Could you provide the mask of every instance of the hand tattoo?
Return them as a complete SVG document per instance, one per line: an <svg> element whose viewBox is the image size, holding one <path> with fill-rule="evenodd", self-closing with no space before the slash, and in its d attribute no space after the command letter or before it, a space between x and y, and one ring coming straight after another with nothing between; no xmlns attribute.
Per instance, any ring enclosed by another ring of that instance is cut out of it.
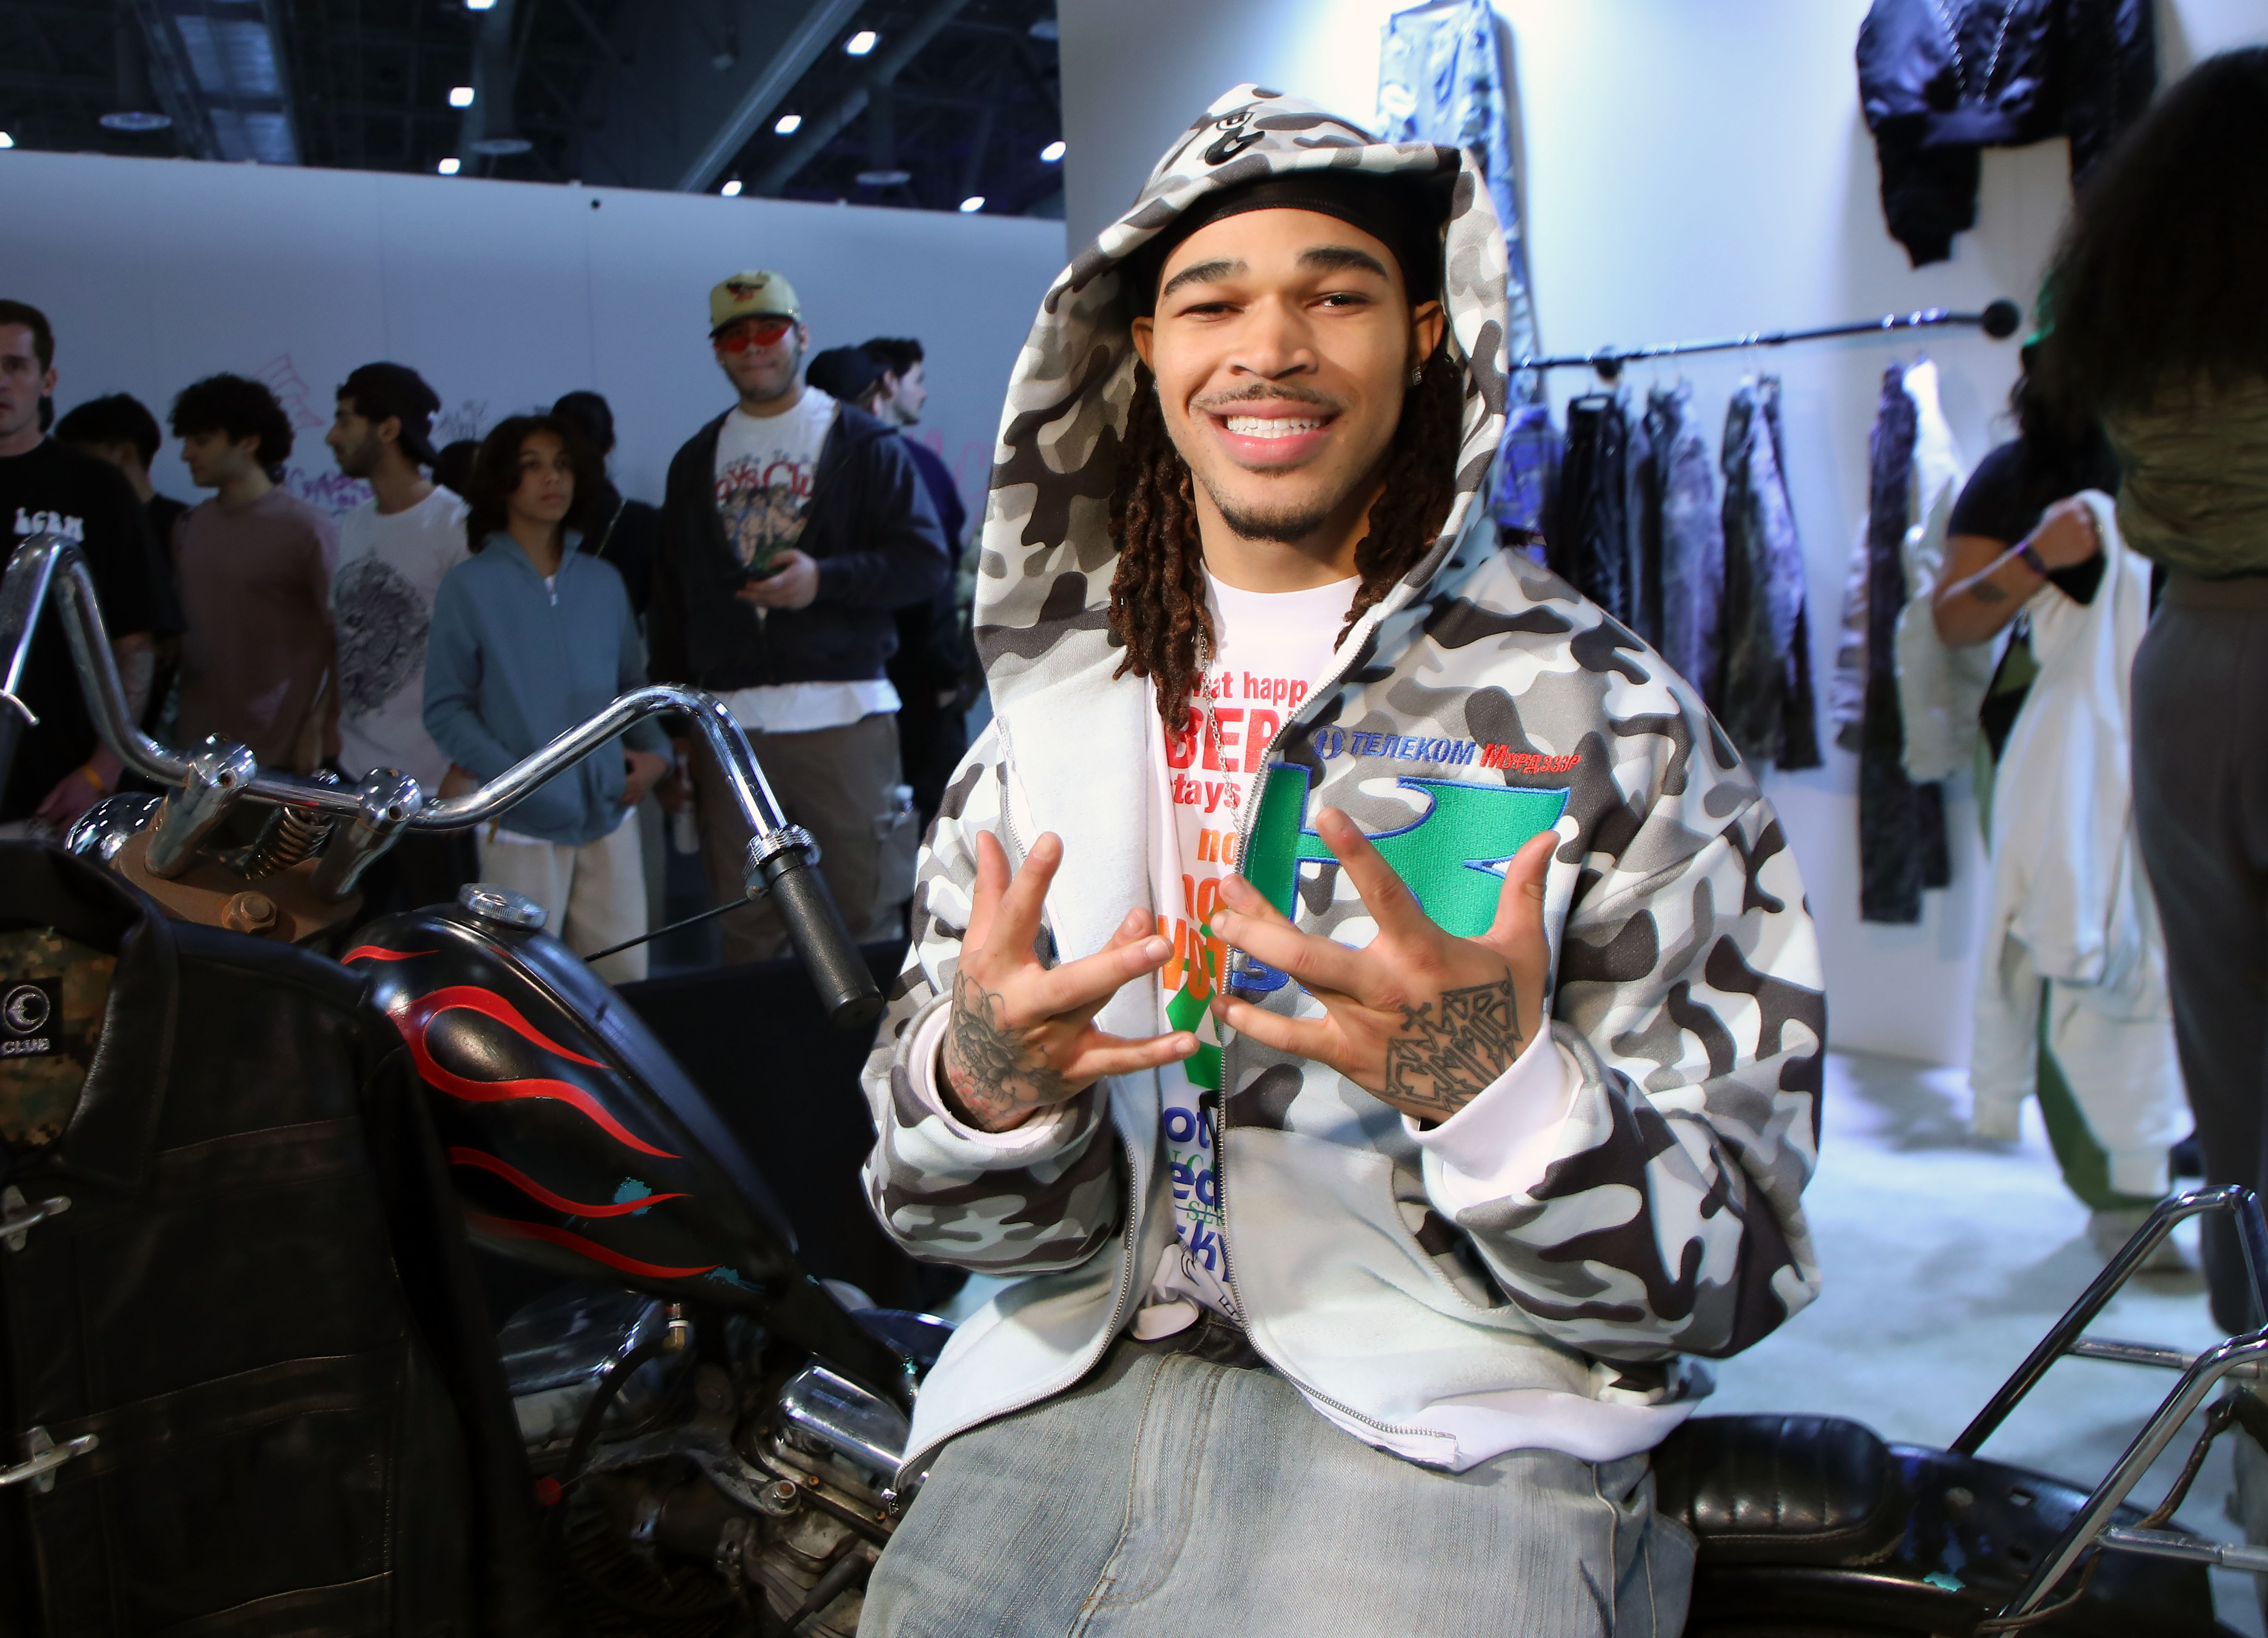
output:
<svg viewBox="0 0 2268 1638"><path fill-rule="evenodd" d="M1387 1044L1384 1096L1424 1118L1444 1119L1457 1111L1503 1074L1523 1046L1513 979L1508 971L1498 981L1442 992L1437 1018L1434 1002L1402 1006L1404 1019L1400 1037Z"/></svg>
<svg viewBox="0 0 2268 1638"><path fill-rule="evenodd" d="M1027 1048L1005 1022L1005 1004L999 993L987 990L964 971L955 972L952 1011L943 1055L948 1103L976 1125L986 1131L1007 1131L1034 1110L1066 1101L1074 1092L1057 1070Z"/></svg>

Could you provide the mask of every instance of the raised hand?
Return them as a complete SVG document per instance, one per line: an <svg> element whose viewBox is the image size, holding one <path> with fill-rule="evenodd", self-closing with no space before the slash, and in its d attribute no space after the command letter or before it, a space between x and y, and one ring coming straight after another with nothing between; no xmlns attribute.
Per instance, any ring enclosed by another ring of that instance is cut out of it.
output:
<svg viewBox="0 0 2268 1638"><path fill-rule="evenodd" d="M1042 1110L1067 1102L1103 1076L1133 1072L1185 1059L1197 1050L1196 1036L1183 1031L1139 1040L1114 1037L1094 1027L1095 1013L1126 983L1155 972L1172 953L1145 910L1132 909L1101 952L1049 970L1035 953L1045 893L1062 860L1062 844L1051 832L1040 837L1012 878L1005 850L990 832L979 832L973 908L954 984L942 1060L949 1103L965 1121L990 1133L1012 1130Z"/></svg>
<svg viewBox="0 0 2268 1638"><path fill-rule="evenodd" d="M1224 992L1215 1004L1221 1022L1258 1042L1332 1067L1408 1115L1427 1121L1446 1120L1503 1074L1542 1025L1542 1003L1550 956L1543 915L1543 881L1557 836L1550 830L1532 839L1509 861L1491 927L1475 940L1454 937L1427 918L1414 896L1347 815L1329 808L1317 813L1314 828L1346 870L1379 931L1360 951L1299 930L1241 876L1226 880L1211 928L1231 944L1296 978L1326 1009L1322 1020L1285 1018Z"/></svg>

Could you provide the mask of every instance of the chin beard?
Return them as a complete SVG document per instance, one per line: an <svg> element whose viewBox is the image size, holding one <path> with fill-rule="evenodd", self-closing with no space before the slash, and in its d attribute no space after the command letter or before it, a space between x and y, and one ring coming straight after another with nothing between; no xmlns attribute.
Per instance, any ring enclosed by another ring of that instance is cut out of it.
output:
<svg viewBox="0 0 2268 1638"><path fill-rule="evenodd" d="M1312 537L1329 522L1344 496L1298 507L1288 504L1260 508L1243 507L1207 483L1204 486L1228 529L1241 539L1292 544Z"/></svg>

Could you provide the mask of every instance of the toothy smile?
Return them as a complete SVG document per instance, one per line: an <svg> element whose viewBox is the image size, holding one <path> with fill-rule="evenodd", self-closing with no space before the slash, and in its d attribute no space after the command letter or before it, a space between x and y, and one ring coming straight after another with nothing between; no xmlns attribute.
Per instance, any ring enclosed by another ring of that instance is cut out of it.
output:
<svg viewBox="0 0 2268 1638"><path fill-rule="evenodd" d="M1263 439L1288 438L1321 430L1327 423L1319 419L1243 416L1230 416L1224 418L1226 431L1236 435Z"/></svg>

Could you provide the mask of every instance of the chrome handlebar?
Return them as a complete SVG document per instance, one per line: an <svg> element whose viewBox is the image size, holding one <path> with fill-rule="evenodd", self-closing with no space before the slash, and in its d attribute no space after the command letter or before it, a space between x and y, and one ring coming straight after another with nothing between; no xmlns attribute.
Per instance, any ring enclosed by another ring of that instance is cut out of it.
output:
<svg viewBox="0 0 2268 1638"><path fill-rule="evenodd" d="M669 712L682 716L703 735L722 770L752 834L744 873L748 894L770 893L835 1022L848 1029L879 1015L880 995L815 869L819 850L807 831L787 822L741 729L721 700L706 691L669 684L651 685L628 693L464 796L435 800L408 775L379 770L355 789L260 769L243 746L215 742L187 755L171 751L144 734L132 718L89 569L77 545L61 535L48 533L29 536L16 548L0 580L0 656L6 657L0 742L11 746L22 724L36 720L18 690L43 608L53 595L98 734L123 764L166 788L145 859L153 874L173 877L189 868L201 845L238 801L247 800L333 819L313 876L316 891L335 902L351 895L367 866L403 833L460 830L502 813L538 786L645 719Z"/></svg>

